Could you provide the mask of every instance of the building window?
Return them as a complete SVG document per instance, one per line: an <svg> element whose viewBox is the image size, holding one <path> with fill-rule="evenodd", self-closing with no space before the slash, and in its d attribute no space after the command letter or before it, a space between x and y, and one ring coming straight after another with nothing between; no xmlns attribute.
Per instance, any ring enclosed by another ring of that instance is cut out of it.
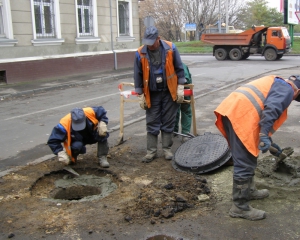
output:
<svg viewBox="0 0 300 240"><path fill-rule="evenodd" d="M77 5L78 21L79 35L82 36L92 36L93 34L93 11L92 0L77 0Z"/></svg>
<svg viewBox="0 0 300 240"><path fill-rule="evenodd" d="M97 10L97 0L75 0L75 4L77 15L76 13L77 29L77 37L75 38L76 44L82 44L99 43L100 39L98 36L98 31Z"/></svg>
<svg viewBox="0 0 300 240"><path fill-rule="evenodd" d="M118 6L117 10L118 28L118 36L116 37L116 41L119 42L132 42L136 39L133 36L132 17L133 13L132 12L132 0L116 0Z"/></svg>
<svg viewBox="0 0 300 240"><path fill-rule="evenodd" d="M0 1L0 37L5 37L4 29L4 25L3 10L3 5L1 0Z"/></svg>
<svg viewBox="0 0 300 240"><path fill-rule="evenodd" d="M11 15L10 0L0 0L0 45L1 47L10 46L14 46L18 41L14 39L13 34L12 22Z"/></svg>
<svg viewBox="0 0 300 240"><path fill-rule="evenodd" d="M119 1L118 4L119 22L119 35L128 36L130 35L129 30L129 4L130 3L126 2Z"/></svg>
<svg viewBox="0 0 300 240"><path fill-rule="evenodd" d="M0 37L4 37L5 36L4 33L4 29L3 14L3 5L1 0L0 1Z"/></svg>
<svg viewBox="0 0 300 240"><path fill-rule="evenodd" d="M31 0L32 28L33 26L33 37L32 42L34 46L51 45L60 45L65 41L61 37L60 15L59 4L59 0Z"/></svg>
<svg viewBox="0 0 300 240"><path fill-rule="evenodd" d="M55 29L54 18L55 20L53 0L34 0L34 7L35 23L36 37L39 38L52 38L56 37L55 34Z"/></svg>

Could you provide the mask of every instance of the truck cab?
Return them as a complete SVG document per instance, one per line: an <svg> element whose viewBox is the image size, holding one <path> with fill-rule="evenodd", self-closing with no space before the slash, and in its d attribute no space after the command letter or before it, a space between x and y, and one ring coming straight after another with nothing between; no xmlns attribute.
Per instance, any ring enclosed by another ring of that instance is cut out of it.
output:
<svg viewBox="0 0 300 240"><path fill-rule="evenodd" d="M288 31L285 27L269 27L264 35L265 40L264 38L263 42L264 42L263 50L262 54L265 56L266 60L271 60L280 59L283 55L285 53L290 52L291 48L291 40Z"/></svg>

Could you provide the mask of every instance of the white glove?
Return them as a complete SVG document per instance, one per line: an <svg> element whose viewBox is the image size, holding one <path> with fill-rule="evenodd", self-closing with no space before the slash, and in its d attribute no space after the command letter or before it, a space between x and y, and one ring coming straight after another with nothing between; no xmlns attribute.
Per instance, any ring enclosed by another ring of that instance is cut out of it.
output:
<svg viewBox="0 0 300 240"><path fill-rule="evenodd" d="M65 151L61 151L59 152L58 153L58 159L59 161L64 163L65 165L69 165L71 161L70 162L70 158Z"/></svg>
<svg viewBox="0 0 300 240"><path fill-rule="evenodd" d="M107 126L105 122L101 121L98 123L98 125L97 129L99 136L104 137L107 135Z"/></svg>
<svg viewBox="0 0 300 240"><path fill-rule="evenodd" d="M145 110L147 109L147 106L144 94L140 94L139 96L138 94L139 103L141 108Z"/></svg>
<svg viewBox="0 0 300 240"><path fill-rule="evenodd" d="M183 103L184 99L184 85L178 85L177 88L177 103Z"/></svg>

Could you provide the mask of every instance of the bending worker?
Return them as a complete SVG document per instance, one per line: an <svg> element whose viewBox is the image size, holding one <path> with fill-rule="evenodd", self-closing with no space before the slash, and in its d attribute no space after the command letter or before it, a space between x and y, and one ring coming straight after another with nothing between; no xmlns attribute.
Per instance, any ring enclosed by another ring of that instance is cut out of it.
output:
<svg viewBox="0 0 300 240"><path fill-rule="evenodd" d="M278 145L272 142L271 136L283 123L287 118L287 108L293 100L300 101L299 91L300 83L300 76L291 76L289 80L285 80L280 77L274 76L266 76L259 79L255 80L240 87L230 94L215 110L216 120L216 126L227 140L231 150L234 168L233 177L233 190L232 194L233 200L233 204L229 212L229 216L255 220L265 219L266 215L265 211L260 210L253 208L249 205L250 200L258 199L262 199L269 196L268 189L257 190L255 186L254 179L255 170L257 165L257 160L260 150L265 154L269 149L271 145L279 151L275 152L269 152L277 157L282 151Z"/></svg>
<svg viewBox="0 0 300 240"><path fill-rule="evenodd" d="M76 163L78 154L86 154L86 144L92 144L97 143L97 155L99 159L99 163L101 167L108 168L109 164L107 160L107 156L109 148L107 138L108 140L109 134L107 128L108 119L106 115L106 110L100 106L98 107L74 108L71 112L61 119L59 124L54 127L47 143L54 154L58 155L58 160L62 162L66 165L73 163ZM63 149L62 142L64 146Z"/></svg>
<svg viewBox="0 0 300 240"><path fill-rule="evenodd" d="M161 40L156 27L150 25L146 30L142 41L144 45L137 49L134 64L134 78L135 90L139 95L140 107L146 110L147 144L147 155L141 160L144 162L150 162L157 157L157 146L158 136L161 131L162 144L165 159L171 160L173 156L171 149L173 142L172 135L175 124L176 115L179 105L184 99L184 85L185 81L183 65L178 51L172 42Z"/></svg>

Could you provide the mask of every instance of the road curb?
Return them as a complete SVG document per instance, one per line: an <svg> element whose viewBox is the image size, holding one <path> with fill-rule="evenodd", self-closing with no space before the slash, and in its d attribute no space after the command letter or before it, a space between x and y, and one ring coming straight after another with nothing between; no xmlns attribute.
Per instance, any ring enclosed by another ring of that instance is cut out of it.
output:
<svg viewBox="0 0 300 240"><path fill-rule="evenodd" d="M84 80L79 81L75 83L74 82L63 84L61 84L49 87L39 88L28 90L21 91L0 96L0 100L4 100L8 98L25 96L28 95L32 95L58 89L70 87L85 85L93 84L98 83L102 81L113 80L118 80L121 78L126 78L133 77L133 71L131 72L127 72L123 74L113 74L109 76L101 77L93 79Z"/></svg>

